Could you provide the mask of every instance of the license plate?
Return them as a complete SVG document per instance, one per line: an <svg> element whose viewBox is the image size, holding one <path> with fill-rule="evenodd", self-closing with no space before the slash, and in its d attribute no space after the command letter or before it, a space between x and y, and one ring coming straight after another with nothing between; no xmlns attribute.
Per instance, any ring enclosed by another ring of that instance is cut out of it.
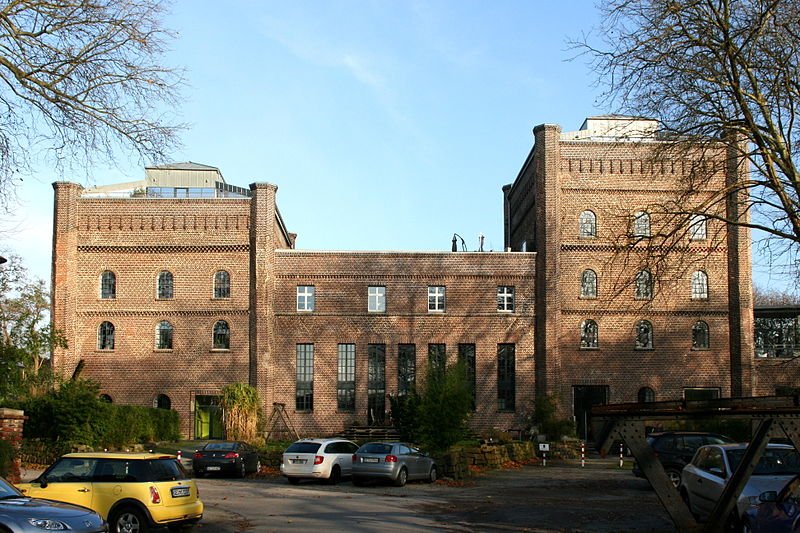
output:
<svg viewBox="0 0 800 533"><path fill-rule="evenodd" d="M378 463L380 459L376 458L366 457L368 458L363 458L363 462L368 463Z"/></svg>
<svg viewBox="0 0 800 533"><path fill-rule="evenodd" d="M173 498L182 497L186 497L190 496L190 487L172 487L171 490L171 494Z"/></svg>
<svg viewBox="0 0 800 533"><path fill-rule="evenodd" d="M307 460L305 459L292 459L290 460L291 464L306 464Z"/></svg>
<svg viewBox="0 0 800 533"><path fill-rule="evenodd" d="M208 469L206 470L211 471L217 471L221 470L221 467L219 466L210 466L206 468Z"/></svg>

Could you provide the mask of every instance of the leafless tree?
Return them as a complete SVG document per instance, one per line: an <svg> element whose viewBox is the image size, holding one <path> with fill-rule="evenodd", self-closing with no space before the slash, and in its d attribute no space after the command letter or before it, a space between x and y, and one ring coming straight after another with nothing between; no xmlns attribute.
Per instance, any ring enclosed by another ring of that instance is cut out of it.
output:
<svg viewBox="0 0 800 533"><path fill-rule="evenodd" d="M748 226L765 234L774 254L779 250L796 258L800 249L800 173L797 166L800 104L800 0L602 0L600 7L604 21L596 31L574 42L575 49L590 56L600 84L604 87L603 100L614 112L657 118L663 123L664 138L676 141L667 149L674 155L676 150L694 150L696 161L698 150L718 150L721 142L729 154L750 162L751 171L717 188L708 186L721 169L712 165L690 169L676 198L660 207L673 216L670 233L685 235L693 215L699 214L731 224ZM732 199L740 203L741 209L732 211L723 207Z"/></svg>
<svg viewBox="0 0 800 533"><path fill-rule="evenodd" d="M114 162L123 152L158 162L176 145L181 125L174 123L173 113L182 81L182 72L160 65L166 42L174 36L161 25L164 3L160 0L6 0L0 8L0 203L7 208L17 180L39 156L61 168L87 168L96 161Z"/></svg>

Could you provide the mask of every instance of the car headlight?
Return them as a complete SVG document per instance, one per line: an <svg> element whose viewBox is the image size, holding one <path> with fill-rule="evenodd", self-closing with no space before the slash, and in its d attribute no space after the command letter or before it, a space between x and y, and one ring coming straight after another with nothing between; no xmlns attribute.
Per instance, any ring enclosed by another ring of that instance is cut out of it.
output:
<svg viewBox="0 0 800 533"><path fill-rule="evenodd" d="M37 528L48 531L66 531L71 529L67 524L59 521L47 519L43 519L29 518L28 521L30 524Z"/></svg>

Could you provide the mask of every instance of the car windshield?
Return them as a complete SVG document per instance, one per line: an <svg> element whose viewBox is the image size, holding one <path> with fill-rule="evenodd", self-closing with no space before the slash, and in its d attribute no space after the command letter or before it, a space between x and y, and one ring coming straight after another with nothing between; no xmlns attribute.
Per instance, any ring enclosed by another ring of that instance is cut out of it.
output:
<svg viewBox="0 0 800 533"><path fill-rule="evenodd" d="M7 482L4 479L0 478L0 499L18 498L22 494L15 488Z"/></svg>
<svg viewBox="0 0 800 533"><path fill-rule="evenodd" d="M310 442L295 442L286 449L285 453L316 453L320 447L320 443Z"/></svg>
<svg viewBox="0 0 800 533"><path fill-rule="evenodd" d="M204 450L209 451L231 451L236 449L237 443L231 442L221 442L219 443L209 443L205 445Z"/></svg>
<svg viewBox="0 0 800 533"><path fill-rule="evenodd" d="M371 443L363 446L359 449L357 453L378 454L387 454L391 453L393 446L390 444L375 443Z"/></svg>
<svg viewBox="0 0 800 533"><path fill-rule="evenodd" d="M786 449L782 448L778 449L766 449L753 472L754 475L779 475L800 474L800 454L793 449ZM735 471L741 462L745 452L744 448L740 450L728 450L728 456L731 467Z"/></svg>
<svg viewBox="0 0 800 533"><path fill-rule="evenodd" d="M150 479L155 482L164 481L185 480L189 477L186 471L180 463L175 459L158 459L149 461L150 473Z"/></svg>

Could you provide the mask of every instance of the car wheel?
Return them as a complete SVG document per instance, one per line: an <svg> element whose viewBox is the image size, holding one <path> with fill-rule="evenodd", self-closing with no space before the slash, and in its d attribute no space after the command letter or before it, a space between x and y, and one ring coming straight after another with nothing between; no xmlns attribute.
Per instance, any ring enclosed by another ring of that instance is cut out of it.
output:
<svg viewBox="0 0 800 533"><path fill-rule="evenodd" d="M333 485L337 485L341 478L341 474L340 467L335 464L329 476L328 480L328 484Z"/></svg>
<svg viewBox="0 0 800 533"><path fill-rule="evenodd" d="M124 507L113 512L109 517L110 532L115 533L145 533L149 531L148 523L143 513L134 507Z"/></svg>
<svg viewBox="0 0 800 533"><path fill-rule="evenodd" d="M394 482L395 486L401 487L405 485L407 481L408 474L406 468L402 466Z"/></svg>
<svg viewBox="0 0 800 533"><path fill-rule="evenodd" d="M665 472L670 481L675 488L679 488L681 481L681 473L679 470L672 468L666 468Z"/></svg>
<svg viewBox="0 0 800 533"><path fill-rule="evenodd" d="M433 483L436 481L437 477L437 470L435 465L433 465L430 470L428 480L429 483Z"/></svg>
<svg viewBox="0 0 800 533"><path fill-rule="evenodd" d="M293 485L298 485L300 481L300 479L295 477L288 477L288 482Z"/></svg>

